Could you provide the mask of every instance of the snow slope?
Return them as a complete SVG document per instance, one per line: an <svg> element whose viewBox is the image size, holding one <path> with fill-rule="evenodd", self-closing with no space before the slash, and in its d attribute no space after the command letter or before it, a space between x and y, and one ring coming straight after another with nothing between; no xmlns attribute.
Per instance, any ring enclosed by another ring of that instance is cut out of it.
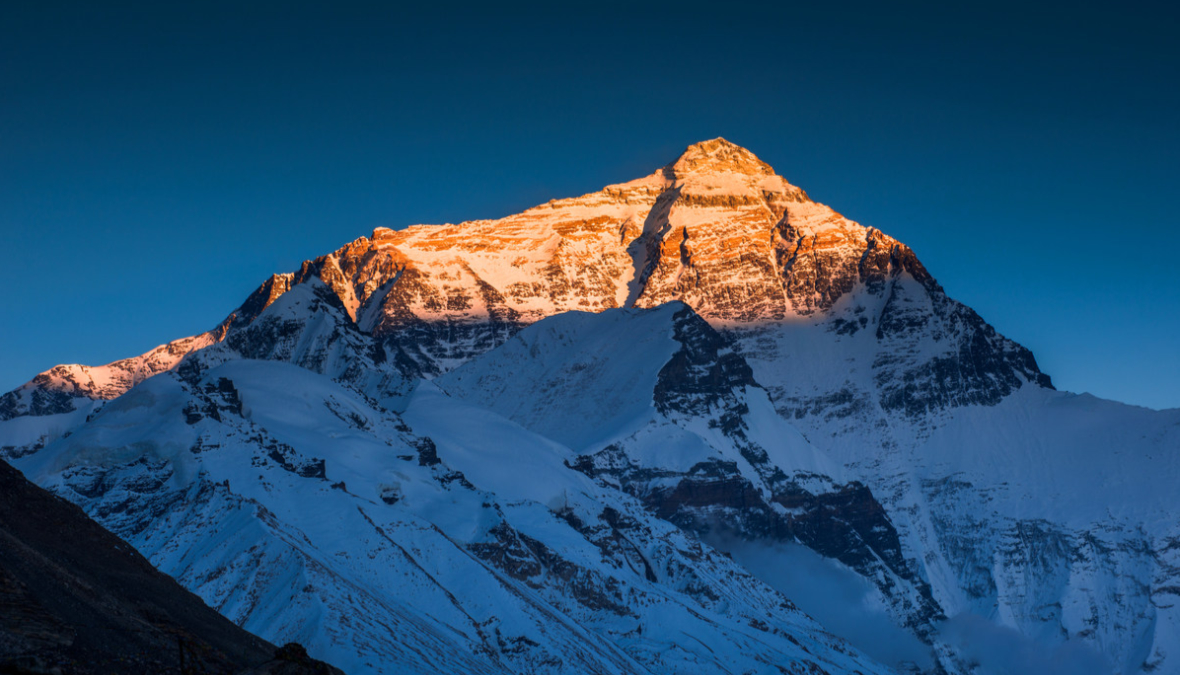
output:
<svg viewBox="0 0 1180 675"><path fill-rule="evenodd" d="M818 450L776 413L765 391L750 378L750 368L726 344L722 337L682 302L647 310L610 309L600 314L565 313L527 327L503 345L433 381L455 396L506 416L539 433L558 439L580 454L571 464L606 487L612 487L639 498L652 512L715 543L760 542L764 546L800 543L863 575L875 587L868 599L930 642L941 616L925 583L915 574L916 564L905 560L894 528L869 490L848 478L845 469ZM905 657L910 665L930 662L929 649L916 641Z"/></svg>
<svg viewBox="0 0 1180 675"><path fill-rule="evenodd" d="M338 335L331 321L341 309L322 302L315 283L293 290L261 314L249 327L108 403L72 432L15 461L27 476L72 501L238 624L275 642L298 640L314 655L353 673L511 672L515 673L790 672L887 672L794 608L791 602L688 534L651 515L635 499L597 483L570 466L575 453L489 411L469 406L425 384L408 399L405 420L362 391L379 389L372 378L350 379L346 361L359 359L372 374L368 348L351 352L352 334ZM267 352L302 364L245 358L232 347L260 346L248 333L264 329L277 339ZM308 366L339 374L334 380Z"/></svg>

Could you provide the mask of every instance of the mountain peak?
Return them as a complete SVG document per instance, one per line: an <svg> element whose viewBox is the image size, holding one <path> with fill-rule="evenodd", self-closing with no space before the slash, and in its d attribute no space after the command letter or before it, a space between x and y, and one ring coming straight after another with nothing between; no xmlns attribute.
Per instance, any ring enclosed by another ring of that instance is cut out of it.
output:
<svg viewBox="0 0 1180 675"><path fill-rule="evenodd" d="M773 175L774 171L769 165L759 159L750 151L723 138L719 137L714 139L699 142L691 145L672 163L665 167L665 172L671 172L671 177L679 178L696 173L736 173L750 175Z"/></svg>

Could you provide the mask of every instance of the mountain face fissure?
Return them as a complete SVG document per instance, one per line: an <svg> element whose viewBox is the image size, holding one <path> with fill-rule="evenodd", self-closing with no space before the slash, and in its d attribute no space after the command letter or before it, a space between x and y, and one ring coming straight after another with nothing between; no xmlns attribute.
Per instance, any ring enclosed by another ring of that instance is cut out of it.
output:
<svg viewBox="0 0 1180 675"><path fill-rule="evenodd" d="M304 640L318 656L356 672L380 672L382 661L403 663L406 672L715 672L736 662L750 672L979 672L979 642L963 637L965 625L1036 654L1081 653L1110 673L1180 672L1180 613L1175 608L1180 416L1055 391L1031 353L946 294L908 246L819 204L746 149L718 138L691 146L676 160L647 176L499 219L378 230L265 282L215 329L106 366L60 365L0 398L0 452L34 480L77 503L226 615L275 641ZM808 595L789 573L798 545L820 555L816 578L853 579L811 610L831 621L826 630L798 611L789 594ZM886 650L855 627L890 623L907 649ZM667 612L689 619L661 627Z"/></svg>

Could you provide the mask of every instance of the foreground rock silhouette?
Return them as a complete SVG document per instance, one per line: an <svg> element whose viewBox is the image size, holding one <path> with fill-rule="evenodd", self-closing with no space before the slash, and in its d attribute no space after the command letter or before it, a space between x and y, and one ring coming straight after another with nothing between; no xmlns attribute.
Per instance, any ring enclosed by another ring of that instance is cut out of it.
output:
<svg viewBox="0 0 1180 675"><path fill-rule="evenodd" d="M130 546L89 518L81 509L33 484L7 463L0 461L0 673L53 673L87 675L93 673L149 673L212 674L248 672L260 674L330 674L341 672L309 657L300 645L291 644L279 649L231 623L169 577L160 572Z"/></svg>

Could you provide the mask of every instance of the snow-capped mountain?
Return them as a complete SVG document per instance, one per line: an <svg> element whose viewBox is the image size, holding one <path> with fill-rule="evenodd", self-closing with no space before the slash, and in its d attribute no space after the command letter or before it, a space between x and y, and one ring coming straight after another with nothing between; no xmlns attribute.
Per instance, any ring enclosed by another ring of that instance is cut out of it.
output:
<svg viewBox="0 0 1180 675"><path fill-rule="evenodd" d="M345 670L378 672L390 662L471 672L769 672L807 662L833 673L893 667L968 673L1072 666L1063 672L1180 672L1179 526L1180 411L1153 411L1056 391L1031 354L946 294L909 248L814 201L745 149L717 138L691 146L676 161L646 177L493 221L380 230L266 282L214 330L105 367L59 366L0 399L0 447L25 473L83 507L228 616L271 640L299 639ZM852 648L800 613L783 594L852 642Z"/></svg>

